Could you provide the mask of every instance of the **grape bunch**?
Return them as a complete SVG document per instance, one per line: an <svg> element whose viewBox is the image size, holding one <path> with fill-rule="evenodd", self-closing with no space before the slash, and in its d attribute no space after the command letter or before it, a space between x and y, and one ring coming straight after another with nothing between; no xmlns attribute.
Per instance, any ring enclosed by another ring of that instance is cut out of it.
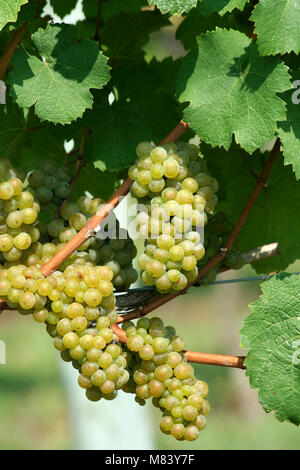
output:
<svg viewBox="0 0 300 470"><path fill-rule="evenodd" d="M64 166L60 166L56 161L51 159L45 160L41 159L36 168L29 173L27 177L29 187L34 189L36 196L41 208L41 210L46 211L50 210L56 206L60 206L66 198L70 197L71 189L70 183L72 176L70 169Z"/></svg>
<svg viewBox="0 0 300 470"><path fill-rule="evenodd" d="M198 272L198 265L205 254L205 249L203 243L203 231L208 219L208 214L212 213L217 201L216 191L218 190L218 182L208 174L206 163L200 155L197 146L181 142L166 144L160 147L154 147L150 142L142 142L137 147L136 151L138 158L136 162L129 170L129 176L133 181L131 188L133 195L138 198L140 203L144 205L144 210L137 214L136 223L140 236L145 239L145 251L139 258L139 264L142 271L142 279L146 285L155 286L160 293L174 292L183 290L186 286L197 278Z"/></svg>
<svg viewBox="0 0 300 470"><path fill-rule="evenodd" d="M22 174L11 166L8 160L4 159L0 159L0 217L1 221L0 228L0 256L2 263L10 264L19 261L23 254L31 245L39 239L39 231L35 225L40 209L39 204L35 201L34 194L30 191L25 191L22 179Z"/></svg>
<svg viewBox="0 0 300 470"><path fill-rule="evenodd" d="M160 427L163 432L171 435L177 439L192 441L198 438L200 432L206 425L206 416L209 411L209 404L206 398L208 391L208 387L206 383L195 378L193 367L187 363L183 353L185 345L183 339L176 335L174 328L164 325L160 318L155 317L150 319L144 318L139 319L136 326L131 321L123 324L127 338L127 347L132 356L129 363L130 379L123 389L128 392L136 394L136 401L143 406L151 397L153 405L161 410L163 415L161 420Z"/></svg>

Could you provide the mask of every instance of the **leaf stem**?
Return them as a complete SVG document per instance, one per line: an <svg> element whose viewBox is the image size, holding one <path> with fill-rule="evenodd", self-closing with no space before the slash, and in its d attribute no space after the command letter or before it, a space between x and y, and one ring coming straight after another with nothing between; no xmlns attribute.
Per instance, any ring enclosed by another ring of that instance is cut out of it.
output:
<svg viewBox="0 0 300 470"><path fill-rule="evenodd" d="M188 361L191 362L201 364L216 365L228 367L233 367L243 369L245 369L244 362L244 357L225 355L206 353L191 351L185 351L184 353ZM120 328L116 324L111 326L112 331L116 334L121 342L126 343L127 341L126 332Z"/></svg>

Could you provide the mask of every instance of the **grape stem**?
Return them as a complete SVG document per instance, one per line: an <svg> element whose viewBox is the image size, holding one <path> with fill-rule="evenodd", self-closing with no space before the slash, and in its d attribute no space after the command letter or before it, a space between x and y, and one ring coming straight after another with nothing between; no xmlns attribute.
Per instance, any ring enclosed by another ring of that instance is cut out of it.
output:
<svg viewBox="0 0 300 470"><path fill-rule="evenodd" d="M17 48L26 29L28 25L28 24L27 20L19 29L14 32L9 42L0 59L0 80L2 80L3 79L5 75L10 62L14 53Z"/></svg>
<svg viewBox="0 0 300 470"><path fill-rule="evenodd" d="M185 289L179 292L164 295L148 303L145 307L141 307L135 311L131 312L123 317L123 321L130 319L138 318L144 316L172 300L180 295L187 293L188 289L195 284L229 254L253 206L265 185L270 173L271 169L280 150L280 141L278 138L271 152L266 164L243 210L226 243L219 253L214 257L204 266L200 270L197 277L193 282L189 283Z"/></svg>
<svg viewBox="0 0 300 470"><path fill-rule="evenodd" d="M69 242L60 250L46 263L42 266L41 270L44 276L48 276L75 251L90 237L94 236L96 230L104 219L110 214L119 203L122 197L126 196L129 191L132 181L128 177L109 199L86 224L81 231L76 234L73 239ZM178 139L185 131L189 125L181 121L161 143L170 142Z"/></svg>
<svg viewBox="0 0 300 470"><path fill-rule="evenodd" d="M190 362L202 364L215 365L245 369L244 362L245 357L225 355L205 353L192 351L185 351L184 353L188 361ZM116 324L111 326L112 331L116 334L121 342L126 343L127 341L126 332L120 328Z"/></svg>

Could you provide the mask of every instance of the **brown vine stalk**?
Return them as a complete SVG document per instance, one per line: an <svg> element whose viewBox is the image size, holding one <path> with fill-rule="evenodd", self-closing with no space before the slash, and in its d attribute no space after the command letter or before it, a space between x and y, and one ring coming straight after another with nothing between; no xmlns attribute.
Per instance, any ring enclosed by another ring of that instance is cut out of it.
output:
<svg viewBox="0 0 300 470"><path fill-rule="evenodd" d="M146 315L156 309L177 297L185 293L206 274L212 269L229 254L251 210L261 191L265 185L274 162L280 150L280 141L278 138L266 164L245 206L226 243L219 253L204 266L200 270L196 279L187 285L186 289L180 292L167 294L152 301L144 307L142 307L123 316L123 321L131 320Z"/></svg>
<svg viewBox="0 0 300 470"><path fill-rule="evenodd" d="M44 275L48 276L89 238L94 235L97 228L101 223L114 209L119 203L122 197L123 197L129 192L132 180L128 177L110 198L87 223L80 232L77 233L73 239L69 242L56 254L46 263L42 266L41 270ZM182 121L181 121L165 139L161 143L173 141L179 138L184 132L187 129L188 125Z"/></svg>
<svg viewBox="0 0 300 470"><path fill-rule="evenodd" d="M245 369L244 362L245 357L225 355L206 353L199 352L193 351L185 351L184 353L188 361L190 362L202 364L215 365ZM126 332L120 328L116 324L111 326L112 331L116 334L121 342L126 343L127 341Z"/></svg>
<svg viewBox="0 0 300 470"><path fill-rule="evenodd" d="M0 79L1 81L4 77L10 62L14 53L17 48L22 37L27 27L28 23L27 20L22 26L22 27L15 31L12 36L10 41L3 53L0 59Z"/></svg>

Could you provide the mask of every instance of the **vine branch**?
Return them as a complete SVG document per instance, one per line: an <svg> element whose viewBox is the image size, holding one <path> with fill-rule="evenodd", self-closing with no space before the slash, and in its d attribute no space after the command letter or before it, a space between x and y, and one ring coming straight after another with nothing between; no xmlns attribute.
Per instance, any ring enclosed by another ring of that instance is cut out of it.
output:
<svg viewBox="0 0 300 470"><path fill-rule="evenodd" d="M217 365L227 367L232 367L236 368L245 369L244 362L245 357L225 355L206 353L191 351L185 351L184 353L188 361L191 362L200 364ZM116 324L111 326L112 331L116 334L121 342L126 343L127 341L126 332L120 328Z"/></svg>
<svg viewBox="0 0 300 470"><path fill-rule="evenodd" d="M1 81L4 77L10 62L14 53L17 48L26 29L28 24L27 20L19 29L14 32L9 42L0 59L0 79Z"/></svg>

